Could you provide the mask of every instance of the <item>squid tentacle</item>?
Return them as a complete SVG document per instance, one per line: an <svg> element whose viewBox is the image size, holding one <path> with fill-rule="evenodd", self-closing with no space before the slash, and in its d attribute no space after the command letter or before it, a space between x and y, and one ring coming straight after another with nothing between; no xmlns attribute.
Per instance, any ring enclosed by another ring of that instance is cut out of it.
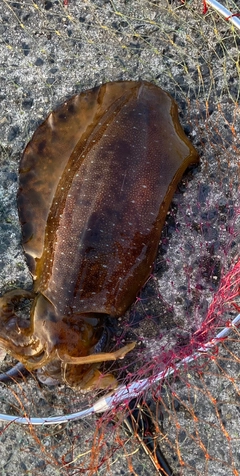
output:
<svg viewBox="0 0 240 476"><path fill-rule="evenodd" d="M74 364L72 365L80 364L85 365L83 364L100 363L106 361L114 361L118 359L124 358L126 354L132 350L135 346L137 342L132 342L117 350L112 352L103 352L95 354L86 355L86 356L75 357L65 354L67 353L61 353L58 349L56 352L60 360L67 364Z"/></svg>
<svg viewBox="0 0 240 476"><path fill-rule="evenodd" d="M35 293L21 289L14 289L4 294L0 299L0 346L2 347L12 354L15 358L23 362L29 355L38 354L41 350L39 347L40 344L38 339L33 336L31 326L25 328L19 325L19 316L16 314L15 309L16 305L23 299L35 299Z"/></svg>

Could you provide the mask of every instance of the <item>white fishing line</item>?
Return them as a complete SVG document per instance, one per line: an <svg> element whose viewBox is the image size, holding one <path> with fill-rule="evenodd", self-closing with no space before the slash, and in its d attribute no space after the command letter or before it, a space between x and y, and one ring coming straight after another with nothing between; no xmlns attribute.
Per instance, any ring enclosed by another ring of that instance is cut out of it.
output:
<svg viewBox="0 0 240 476"><path fill-rule="evenodd" d="M234 12L234 13L229 10L216 0L206 0L206 4L209 6L210 6L216 11L226 20L232 24L237 28L240 30L240 18L238 18L237 13L238 13L239 16L239 12Z"/></svg>

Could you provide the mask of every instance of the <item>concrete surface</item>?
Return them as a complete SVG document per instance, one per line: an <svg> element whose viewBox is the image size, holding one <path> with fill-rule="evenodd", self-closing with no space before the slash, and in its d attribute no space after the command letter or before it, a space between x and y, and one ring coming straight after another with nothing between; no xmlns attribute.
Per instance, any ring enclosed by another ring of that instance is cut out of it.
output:
<svg viewBox="0 0 240 476"><path fill-rule="evenodd" d="M1 293L18 286L30 289L32 283L21 247L21 237L16 205L19 160L25 146L36 128L53 108L75 93L108 81L144 79L155 83L168 91L178 102L182 125L201 155L201 165L188 173L176 192L162 237L153 276L128 314L120 321L118 333L123 331L123 337L141 339L134 361L127 360L127 369L139 378L164 368L166 364L162 356L171 351L176 354L190 342L195 331L201 327L220 281L239 257L239 90L239 35L212 11L202 16L202 2L158 1L86 1L68 0L68 7L62 1L24 0L17 2L1 0L0 5L0 165L0 285ZM237 474L240 470L239 435L239 335L236 330L232 337L212 359L202 359L166 382L162 389L163 437L157 432L165 453L176 473L185 476L198 474L219 476ZM85 420L52 427L31 428L1 422L0 471L1 475L63 475L89 474L155 475L154 468L133 437L126 436L118 423L106 423L95 416ZM1 386L0 393L2 413L45 416L67 413L85 407L95 401L96 394L81 395L64 386L52 388L40 386L36 379L32 378L11 387ZM219 306L218 318L209 336L215 335L236 312L232 305ZM146 396L153 413L157 413L159 389L153 388ZM99 469L89 470L98 460L98 446L104 459ZM13 364L9 356L2 364L3 371ZM240 2L228 2L228 6L236 10ZM118 419L125 413L121 410Z"/></svg>

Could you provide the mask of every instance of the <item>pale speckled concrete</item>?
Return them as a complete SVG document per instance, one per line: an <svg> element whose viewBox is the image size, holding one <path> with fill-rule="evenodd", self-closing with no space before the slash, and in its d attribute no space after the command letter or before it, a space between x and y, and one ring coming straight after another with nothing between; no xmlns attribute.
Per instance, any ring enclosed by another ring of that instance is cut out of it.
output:
<svg viewBox="0 0 240 476"><path fill-rule="evenodd" d="M182 2L115 1L70 1L67 9L62 6L63 1L23 0L18 2L0 1L0 145L1 149L0 164L0 292L18 286L31 287L31 278L27 270L20 244L20 231L15 199L17 190L18 164L21 152L37 126L56 105L77 92L108 81L145 79L154 82L172 94L179 104L181 121L201 156L201 166L190 173L178 189L163 235L153 279L140 296L143 300L132 309L130 335L140 336L145 346L144 357L149 359L160 355L161 348L175 348L179 339L183 342L201 323L219 283L220 274L226 272L239 253L239 217L235 214L239 204L239 116L233 101L239 100L239 73L236 67L239 39L228 30L228 26L214 15L201 16L201 2ZM164 406L164 430L172 443L178 442L182 456L189 466L181 467L171 447L163 440L164 451L179 475L185 476L198 474L219 476L233 474L233 466L240 471L239 434L239 362L239 348L236 334L233 341L224 348L216 361L205 361L204 378L195 367L183 370L178 379L172 379L163 390L164 402L172 402L172 407ZM76 475L82 463L87 468L89 463L88 449L92 446L96 420L94 416L82 422L34 430L1 423L0 471L2 475ZM31 379L10 390L0 387L2 413L18 414L20 403L30 415L50 415L84 408L95 396L82 396L62 387L58 391L40 387ZM152 466L133 438L126 446L114 453L115 445L111 438L113 427L110 423L106 429L103 453L109 455L109 463L102 466L96 474L130 475L129 458L137 475L155 474ZM122 326L127 329L129 315L122 319ZM63 468L63 464L75 458L74 465ZM208 462L204 448L215 458ZM212 405L208 390L218 404ZM154 314L154 319L142 318ZM198 425L192 415L199 417ZM233 123L236 135L232 134ZM234 383L228 378L234 376Z"/></svg>

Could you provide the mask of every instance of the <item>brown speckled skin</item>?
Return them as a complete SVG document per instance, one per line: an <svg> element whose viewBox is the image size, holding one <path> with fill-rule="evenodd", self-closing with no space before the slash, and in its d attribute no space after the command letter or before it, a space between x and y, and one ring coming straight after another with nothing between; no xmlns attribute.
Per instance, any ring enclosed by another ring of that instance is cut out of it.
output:
<svg viewBox="0 0 240 476"><path fill-rule="evenodd" d="M31 327L18 332L5 321L6 327L0 329L0 342L28 367L35 368L57 358L67 362L73 357L85 356L94 352L94 347L100 337L106 316L119 317L126 311L149 276L156 254L161 232L170 203L178 182L187 167L198 160L197 153L185 135L179 123L176 104L170 96L158 87L146 82L118 82L106 84L75 96L51 113L46 120L37 130L25 150L20 165L20 183L18 197L19 216L22 224L23 244L29 267L33 275L35 299L31 311Z"/></svg>

